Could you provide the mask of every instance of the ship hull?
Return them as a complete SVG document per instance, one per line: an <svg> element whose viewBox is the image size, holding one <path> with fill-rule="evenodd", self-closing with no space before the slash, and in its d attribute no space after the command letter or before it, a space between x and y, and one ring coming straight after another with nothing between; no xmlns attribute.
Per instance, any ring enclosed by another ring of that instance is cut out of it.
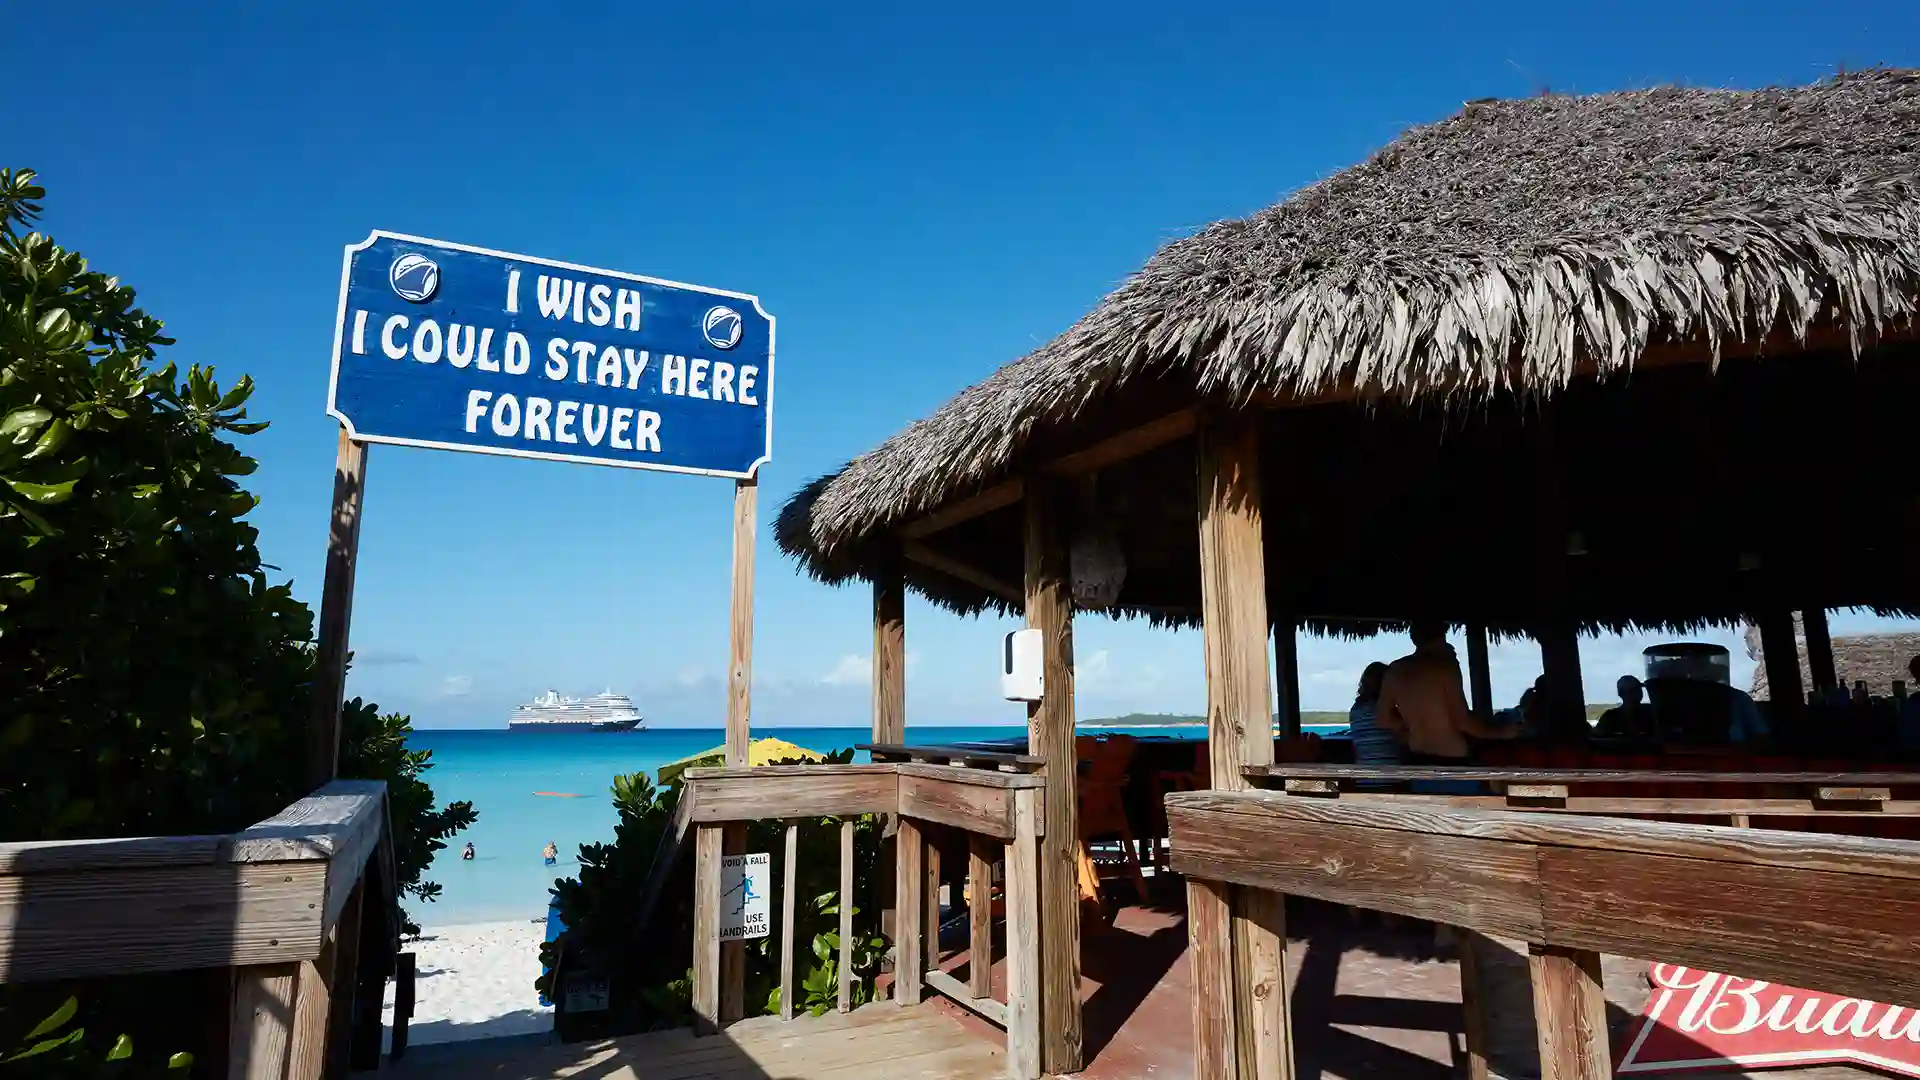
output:
<svg viewBox="0 0 1920 1080"><path fill-rule="evenodd" d="M508 731L631 731L640 726L642 720L635 718L622 720L542 721L508 721Z"/></svg>

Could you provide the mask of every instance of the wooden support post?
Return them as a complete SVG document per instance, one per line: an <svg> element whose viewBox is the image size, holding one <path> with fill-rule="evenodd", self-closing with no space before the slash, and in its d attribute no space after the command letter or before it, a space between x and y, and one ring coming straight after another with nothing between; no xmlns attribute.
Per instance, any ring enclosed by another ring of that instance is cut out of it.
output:
<svg viewBox="0 0 1920 1080"><path fill-rule="evenodd" d="M1583 739L1587 732L1585 701L1577 631L1570 623L1547 624L1537 632L1545 678L1546 710L1553 737L1561 739Z"/></svg>
<svg viewBox="0 0 1920 1080"><path fill-rule="evenodd" d="M1552 400L1541 401L1534 428L1534 512L1535 604L1533 632L1541 647L1544 680L1541 707L1550 739L1583 741L1588 732L1578 649L1577 626L1568 613L1570 560L1568 520L1559 467Z"/></svg>
<svg viewBox="0 0 1920 1080"><path fill-rule="evenodd" d="M1204 650L1206 665L1211 780L1216 790L1244 789L1243 766L1274 762L1266 642L1268 633L1258 426L1251 416L1216 418L1202 430L1198 463L1199 525ZM1273 1040L1289 1029L1284 966L1285 938L1280 896L1256 890L1230 890L1228 899L1233 982L1230 1008L1237 1058L1250 1080L1291 1076L1291 1053Z"/></svg>
<svg viewBox="0 0 1920 1080"><path fill-rule="evenodd" d="M1484 625L1467 626L1466 631L1472 710L1481 720L1490 720L1494 711L1491 688L1489 642L1487 630Z"/></svg>
<svg viewBox="0 0 1920 1080"><path fill-rule="evenodd" d="M749 763L751 670L752 662L754 586L754 552L757 517L757 479L737 480L733 514L732 578L730 632L729 690L726 728L726 759L728 767L746 767Z"/></svg>
<svg viewBox="0 0 1920 1080"><path fill-rule="evenodd" d="M330 985L333 964L337 954L337 942L327 941L316 959L299 962L295 983L294 1016L286 1080L322 1080L327 1067L332 991Z"/></svg>
<svg viewBox="0 0 1920 1080"><path fill-rule="evenodd" d="M1758 619L1762 642L1772 715L1776 723L1796 720L1804 714L1805 697L1802 688L1799 651L1791 611L1775 608L1762 613Z"/></svg>
<svg viewBox="0 0 1920 1080"><path fill-rule="evenodd" d="M1608 1039L1606 1005L1598 953L1536 944L1529 944L1529 961L1542 1080L1608 1080L1612 1076Z"/></svg>
<svg viewBox="0 0 1920 1080"><path fill-rule="evenodd" d="M228 1080L284 1080L289 1066L295 1007L295 987L300 965L296 963L285 963L236 968L230 1016L228 1066Z"/></svg>
<svg viewBox="0 0 1920 1080"><path fill-rule="evenodd" d="M1234 975L1229 893L1229 885L1196 878L1187 878L1187 885L1194 1042L1194 1080L1240 1080L1234 1017Z"/></svg>
<svg viewBox="0 0 1920 1080"><path fill-rule="evenodd" d="M1813 690L1832 692L1838 689L1839 683L1826 611L1820 607L1802 611L1809 671Z"/></svg>
<svg viewBox="0 0 1920 1080"><path fill-rule="evenodd" d="M1273 763L1267 654L1267 623L1257 428L1250 419L1237 418L1212 424L1202 432L1199 462L1199 523L1203 632L1208 705L1209 753L1212 785L1215 790L1244 789L1243 766Z"/></svg>
<svg viewBox="0 0 1920 1080"><path fill-rule="evenodd" d="M922 924L926 937L923 955L924 970L939 967L942 955L940 943L941 851L923 828L923 897L925 912Z"/></svg>
<svg viewBox="0 0 1920 1080"><path fill-rule="evenodd" d="M840 828L839 931L837 1005L837 1011L844 1013L852 1009L853 910L855 825L851 819L842 821Z"/></svg>
<svg viewBox="0 0 1920 1080"><path fill-rule="evenodd" d="M790 821L784 828L783 890L782 894L779 981L779 1014L782 1020L791 1020L794 1015L794 965L796 922L795 914L798 825ZM843 911L852 907L843 892L841 900Z"/></svg>
<svg viewBox="0 0 1920 1080"><path fill-rule="evenodd" d="M905 663L904 618L905 585L898 553L890 551L881 559L873 586L873 636L871 733L874 744L901 744L905 742ZM882 816L878 871L879 933L891 937L895 931L894 873L896 824L893 814Z"/></svg>
<svg viewBox="0 0 1920 1080"><path fill-rule="evenodd" d="M992 938L992 852L989 840L977 834L968 834L969 858L967 880L967 894L969 929L969 993L975 997L991 997L993 959Z"/></svg>
<svg viewBox="0 0 1920 1080"><path fill-rule="evenodd" d="M753 642L754 554L757 525L757 478L737 480L732 519L732 562L728 705L725 740L727 766L737 768L748 767L751 736L751 678ZM721 946L719 973L721 1022L741 1019L744 1009L745 941L736 939ZM745 848L745 824L732 822L722 833L722 847L725 854L742 854Z"/></svg>
<svg viewBox="0 0 1920 1080"><path fill-rule="evenodd" d="M1005 890L1007 982L1007 1026L1010 1075L1016 1080L1032 1080L1042 1075L1043 1065L1040 916L1039 907L1038 831L1041 812L1039 791L1029 788L1014 792L1014 839L1005 846L1006 885Z"/></svg>
<svg viewBox="0 0 1920 1080"><path fill-rule="evenodd" d="M1293 1080L1294 1071L1285 962L1286 941L1284 895L1269 890L1237 885L1232 891L1237 979L1236 1025L1239 1030L1239 1052L1247 1080Z"/></svg>
<svg viewBox="0 0 1920 1080"><path fill-rule="evenodd" d="M329 1014L328 1049L325 1076L331 1080L343 1080L351 1069L351 1049L354 1036L355 1001L359 982L359 951L361 935L361 909L366 888L367 870L363 872L348 898L336 927L330 982L332 997Z"/></svg>
<svg viewBox="0 0 1920 1080"><path fill-rule="evenodd" d="M343 427L339 434L321 608L317 632L317 663L307 750L306 789L312 790L336 778L338 765L340 713L344 695L352 606L363 505L368 445L350 439Z"/></svg>
<svg viewBox="0 0 1920 1080"><path fill-rule="evenodd" d="M1467 1080L1489 1080L1489 1055L1486 1002L1479 964L1480 950L1487 945L1479 932L1456 928L1456 939L1459 956Z"/></svg>
<svg viewBox="0 0 1920 1080"><path fill-rule="evenodd" d="M897 1004L912 1005L920 1002L926 967L923 956L925 936L921 923L925 908L919 897L922 871L922 858L925 848L919 829L913 819L899 818L896 840L896 864L897 932L895 936L894 990Z"/></svg>
<svg viewBox="0 0 1920 1080"><path fill-rule="evenodd" d="M1298 655L1298 620L1283 617L1275 620L1273 630L1276 680L1278 696L1276 718L1282 737L1289 740L1301 738L1301 712Z"/></svg>
<svg viewBox="0 0 1920 1080"><path fill-rule="evenodd" d="M1024 567L1026 622L1043 633L1043 700L1028 705L1029 752L1044 759L1045 793L1043 811L1046 820L1039 855L1039 889L1042 1068L1051 1075L1082 1070L1082 1032L1079 996L1080 894L1078 880L1079 834L1077 820L1074 684L1070 580L1065 527L1060 515L1064 501L1052 482L1032 477L1024 488Z"/></svg>
<svg viewBox="0 0 1920 1080"><path fill-rule="evenodd" d="M721 827L715 825L696 825L692 986L692 1007L696 1017L696 1028L703 1034L715 1033L719 1029L720 1011L720 949L718 920L720 896Z"/></svg>
<svg viewBox="0 0 1920 1080"><path fill-rule="evenodd" d="M724 1025L744 1018L745 939L735 939L721 943L719 959L720 1010L719 1019ZM745 849L745 823L729 822L721 827L721 854L726 855L741 855Z"/></svg>

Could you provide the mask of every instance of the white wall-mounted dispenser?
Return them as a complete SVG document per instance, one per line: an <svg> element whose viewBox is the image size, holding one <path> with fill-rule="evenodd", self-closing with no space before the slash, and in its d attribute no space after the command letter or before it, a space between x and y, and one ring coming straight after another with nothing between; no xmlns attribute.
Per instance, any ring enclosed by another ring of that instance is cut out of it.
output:
<svg viewBox="0 0 1920 1080"><path fill-rule="evenodd" d="M1007 700L1033 702L1041 701L1044 689L1043 672L1044 663L1043 632L1038 629L1025 629L1007 634L1004 646L1001 684L1003 695Z"/></svg>

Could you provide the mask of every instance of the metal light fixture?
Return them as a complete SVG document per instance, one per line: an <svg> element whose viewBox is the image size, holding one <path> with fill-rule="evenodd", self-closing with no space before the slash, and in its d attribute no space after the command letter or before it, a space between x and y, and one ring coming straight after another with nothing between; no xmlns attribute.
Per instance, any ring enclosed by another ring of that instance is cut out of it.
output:
<svg viewBox="0 0 1920 1080"><path fill-rule="evenodd" d="M1088 529L1080 532L1071 542L1069 555L1074 604L1081 609L1095 610L1110 608L1116 601L1125 582L1127 567L1123 551L1117 540L1110 532L1100 529Z"/></svg>

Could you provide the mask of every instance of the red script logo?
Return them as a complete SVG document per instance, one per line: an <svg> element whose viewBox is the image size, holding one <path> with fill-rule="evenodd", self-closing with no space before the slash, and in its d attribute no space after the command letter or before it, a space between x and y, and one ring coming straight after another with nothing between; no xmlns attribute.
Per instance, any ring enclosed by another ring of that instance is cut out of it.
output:
<svg viewBox="0 0 1920 1080"><path fill-rule="evenodd" d="M1680 966L1651 964L1652 995L1617 1067L1618 1075L1645 1074L1734 1066L1783 1067L1835 1063L1852 1063L1920 1079L1920 1011L1847 997L1841 997Z"/></svg>

